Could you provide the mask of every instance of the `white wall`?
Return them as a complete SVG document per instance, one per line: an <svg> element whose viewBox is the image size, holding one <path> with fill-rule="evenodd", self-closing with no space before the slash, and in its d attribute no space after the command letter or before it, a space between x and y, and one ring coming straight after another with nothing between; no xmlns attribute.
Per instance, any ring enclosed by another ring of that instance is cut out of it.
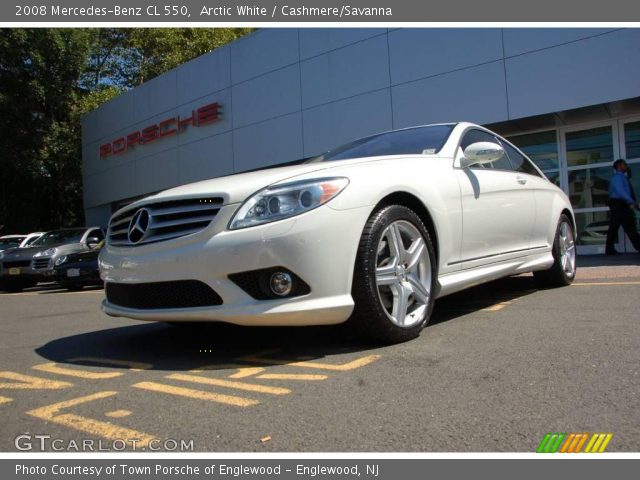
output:
<svg viewBox="0 0 640 480"><path fill-rule="evenodd" d="M181 66L130 91L83 117L83 163L85 207L89 223L106 223L112 202L202 179L310 156L355 138L385 130L419 124L459 120L490 123L640 96L640 30L566 29L473 29L264 29ZM186 129L183 133L101 159L99 145L175 115L187 116L192 109L216 101L222 105L222 120L212 125Z"/></svg>

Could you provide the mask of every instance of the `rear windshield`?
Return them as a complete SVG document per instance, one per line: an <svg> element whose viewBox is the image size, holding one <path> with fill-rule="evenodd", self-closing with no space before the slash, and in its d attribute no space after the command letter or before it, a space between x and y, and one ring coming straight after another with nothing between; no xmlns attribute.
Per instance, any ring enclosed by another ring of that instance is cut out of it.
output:
<svg viewBox="0 0 640 480"><path fill-rule="evenodd" d="M50 246L69 243L79 243L86 230L84 229L70 229L66 230L60 230L48 232L31 244L31 246L37 247L44 246Z"/></svg>
<svg viewBox="0 0 640 480"><path fill-rule="evenodd" d="M439 152L446 142L455 124L443 124L411 128L383 133L360 139L337 148L309 160L309 163L327 161L333 161L366 157L414 154L434 154Z"/></svg>

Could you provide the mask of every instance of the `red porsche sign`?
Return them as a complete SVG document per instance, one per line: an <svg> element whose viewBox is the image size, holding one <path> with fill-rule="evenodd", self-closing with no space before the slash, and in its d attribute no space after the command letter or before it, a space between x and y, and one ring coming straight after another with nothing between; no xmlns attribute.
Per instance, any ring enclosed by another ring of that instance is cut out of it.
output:
<svg viewBox="0 0 640 480"><path fill-rule="evenodd" d="M181 118L177 116L169 118L158 123L130 133L105 144L99 145L100 158L102 158L123 153L137 145L144 145L162 138L178 134L188 126L198 127L212 123L220 119L220 105L217 102L205 105L191 112L191 116L186 118Z"/></svg>

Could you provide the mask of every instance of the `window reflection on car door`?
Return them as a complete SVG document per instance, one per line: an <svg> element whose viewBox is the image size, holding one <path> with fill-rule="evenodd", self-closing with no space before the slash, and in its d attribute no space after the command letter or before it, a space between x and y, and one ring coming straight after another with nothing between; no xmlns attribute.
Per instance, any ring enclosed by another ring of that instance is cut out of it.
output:
<svg viewBox="0 0 640 480"><path fill-rule="evenodd" d="M461 193L461 200L463 215L463 239L461 249L461 262L465 268L491 263L513 256L526 254L530 246L531 234L535 219L535 202L533 190L529 187L527 178L515 171L506 153L503 157L491 163L455 169ZM490 142L500 144L499 140L489 133L478 129L470 129L464 134L457 152L456 165L460 165L464 150L468 145L478 142Z"/></svg>

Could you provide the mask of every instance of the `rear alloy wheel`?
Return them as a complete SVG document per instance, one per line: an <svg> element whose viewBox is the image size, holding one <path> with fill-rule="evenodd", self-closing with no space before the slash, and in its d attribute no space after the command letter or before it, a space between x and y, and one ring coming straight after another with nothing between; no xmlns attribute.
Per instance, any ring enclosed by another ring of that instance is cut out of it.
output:
<svg viewBox="0 0 640 480"><path fill-rule="evenodd" d="M539 285L546 287L557 287L570 285L574 280L576 273L576 246L574 230L572 222L564 213L560 218L557 228L552 251L554 262L552 266L547 270L534 272L534 275Z"/></svg>
<svg viewBox="0 0 640 480"><path fill-rule="evenodd" d="M430 318L434 301L434 288L436 281L435 255L432 243L426 228L416 213L404 206L392 205L375 212L368 221L362 235L357 256L352 293L355 303L354 312L349 323L356 327L359 334L387 343L401 342L417 337Z"/></svg>

